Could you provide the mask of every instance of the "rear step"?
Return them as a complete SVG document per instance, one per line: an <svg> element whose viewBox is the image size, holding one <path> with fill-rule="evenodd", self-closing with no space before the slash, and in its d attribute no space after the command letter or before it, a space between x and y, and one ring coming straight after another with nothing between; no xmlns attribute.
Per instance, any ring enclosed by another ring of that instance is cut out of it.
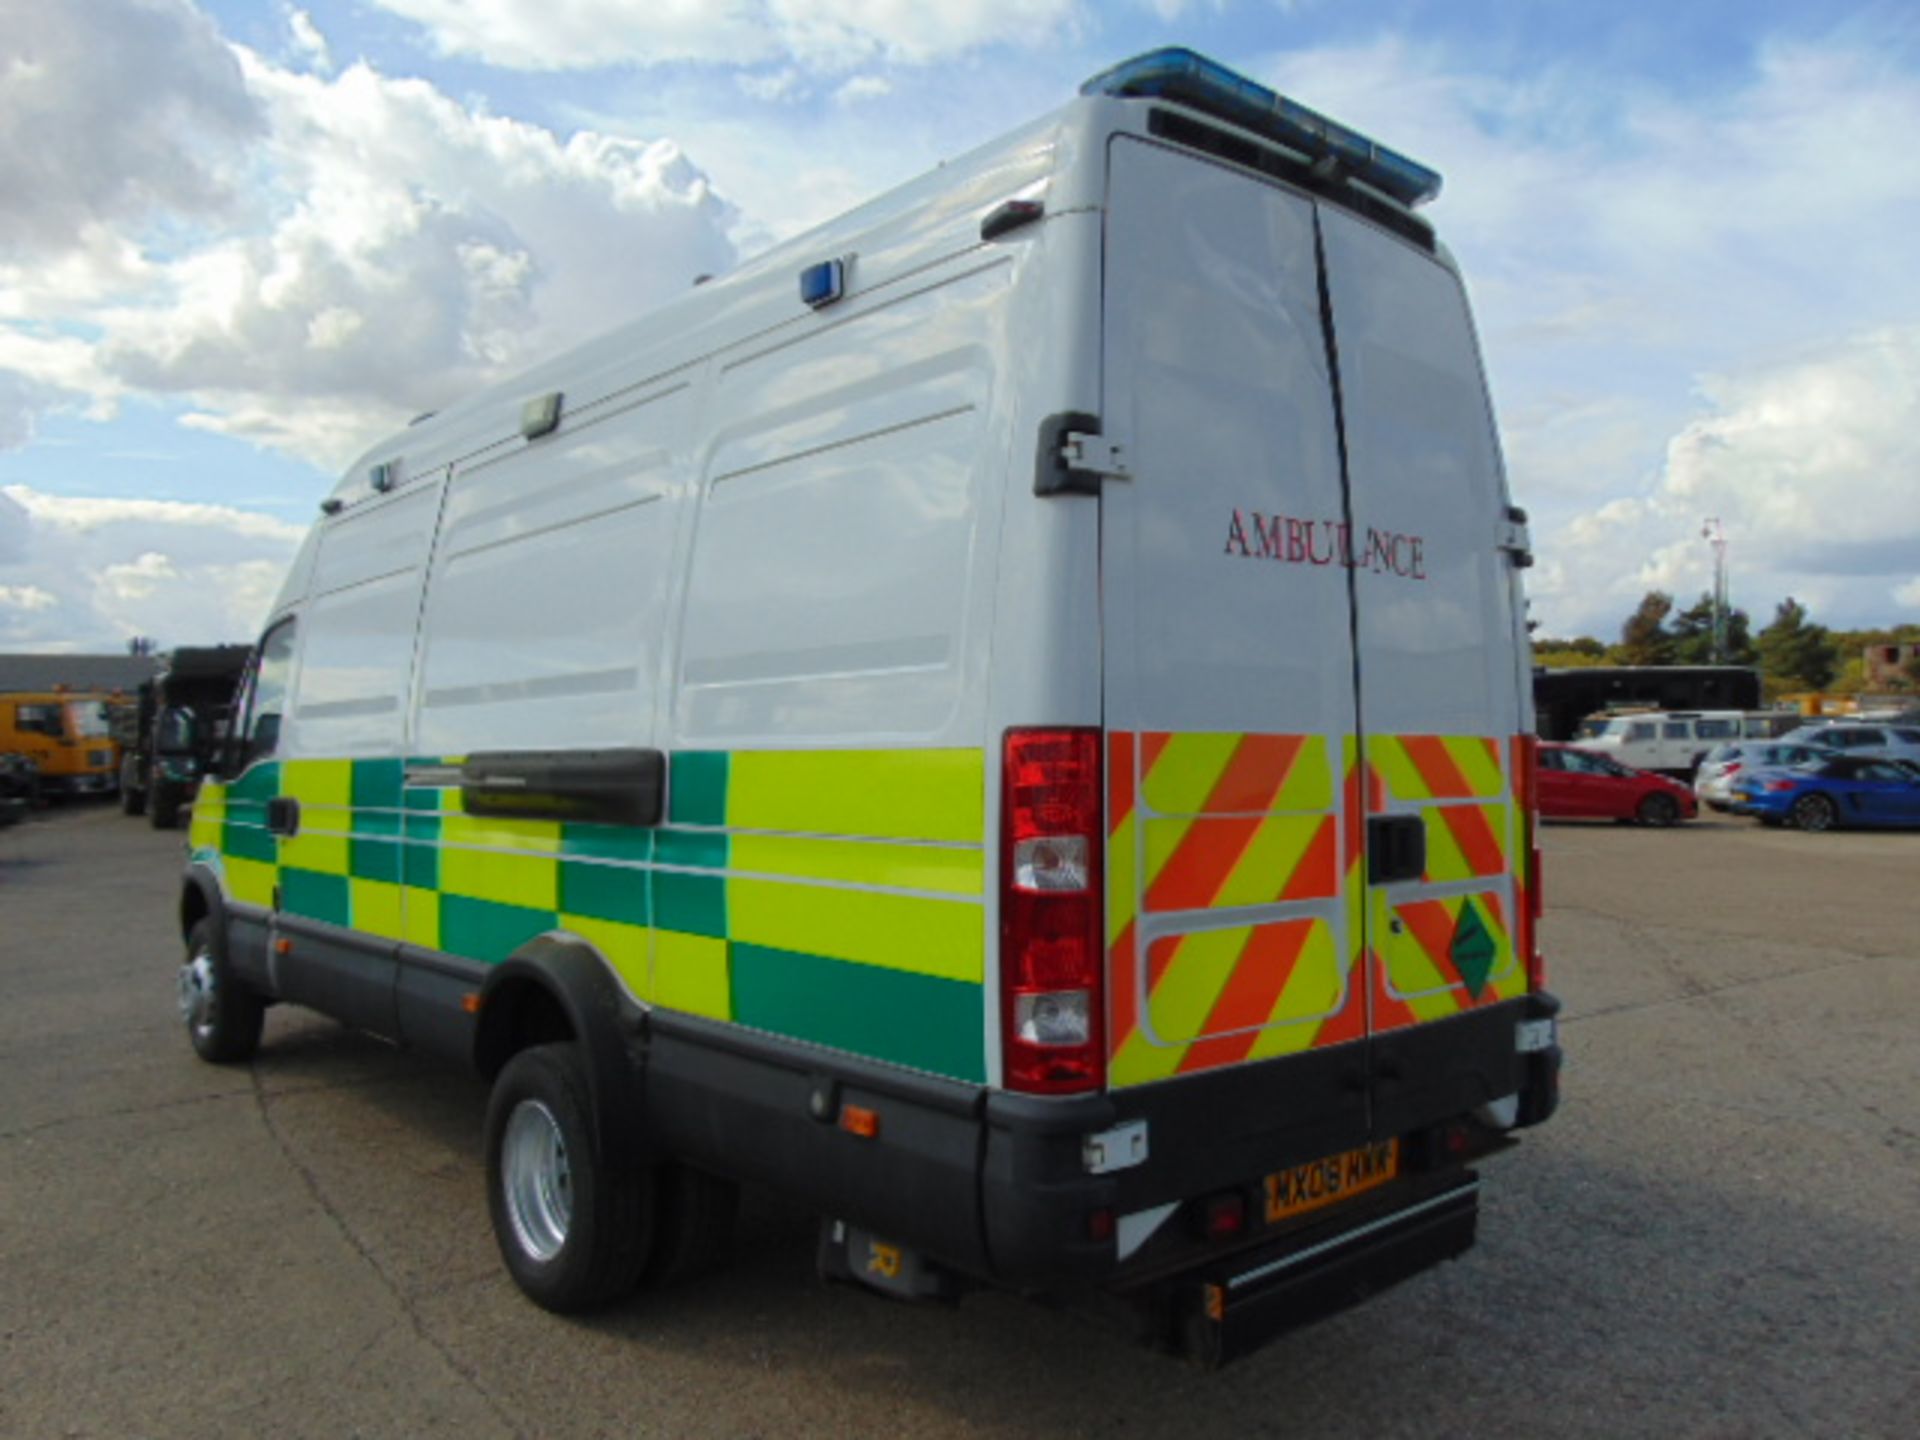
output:
<svg viewBox="0 0 1920 1440"><path fill-rule="evenodd" d="M1476 1172L1462 1171L1444 1186L1395 1210L1351 1228L1314 1227L1255 1250L1243 1252L1184 1281L1173 1297L1177 1348L1204 1367L1213 1368L1252 1351L1283 1332L1334 1313L1471 1248L1477 1223L1479 1180Z"/></svg>

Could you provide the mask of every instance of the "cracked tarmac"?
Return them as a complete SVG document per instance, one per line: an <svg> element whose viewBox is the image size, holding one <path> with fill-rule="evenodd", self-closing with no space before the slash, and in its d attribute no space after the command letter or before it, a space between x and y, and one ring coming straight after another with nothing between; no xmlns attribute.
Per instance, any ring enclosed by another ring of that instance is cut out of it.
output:
<svg viewBox="0 0 1920 1440"><path fill-rule="evenodd" d="M275 1009L254 1065L220 1070L194 1060L173 1012L178 841L104 808L70 808L0 833L0 1437L242 1436L1128 1436L1360 1434L1371 1436L1910 1436L1920 1405L1920 834L1799 835L1717 820L1661 832L1565 824L1544 829L1551 983L1566 1001L1567 1101L1555 1121L1487 1164L1480 1244L1470 1255L1211 1377L1144 1353L1078 1319L1012 1296L974 1296L957 1309L908 1308L813 1280L811 1217L771 1194L749 1193L731 1269L585 1322L555 1319L518 1298L495 1256L481 1183L482 1086L301 1011Z"/></svg>

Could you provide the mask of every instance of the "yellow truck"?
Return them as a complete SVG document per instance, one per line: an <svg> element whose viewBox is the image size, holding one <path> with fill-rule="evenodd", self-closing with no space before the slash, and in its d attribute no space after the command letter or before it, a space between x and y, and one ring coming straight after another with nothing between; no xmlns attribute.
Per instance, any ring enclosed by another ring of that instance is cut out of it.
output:
<svg viewBox="0 0 1920 1440"><path fill-rule="evenodd" d="M55 691L0 694L0 753L21 753L38 765L40 791L44 794L109 794L118 785L119 747L110 733L107 700L103 695Z"/></svg>

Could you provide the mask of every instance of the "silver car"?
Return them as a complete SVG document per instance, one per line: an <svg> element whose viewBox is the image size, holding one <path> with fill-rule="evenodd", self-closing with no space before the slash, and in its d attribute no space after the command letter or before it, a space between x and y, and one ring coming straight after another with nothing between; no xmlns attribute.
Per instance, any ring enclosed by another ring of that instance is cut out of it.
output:
<svg viewBox="0 0 1920 1440"><path fill-rule="evenodd" d="M1760 768L1789 768L1809 761L1830 757L1835 751L1822 745L1782 741L1742 741L1717 746L1704 756L1696 772L1694 786L1696 797L1702 805L1725 813L1735 808L1733 784L1744 771Z"/></svg>

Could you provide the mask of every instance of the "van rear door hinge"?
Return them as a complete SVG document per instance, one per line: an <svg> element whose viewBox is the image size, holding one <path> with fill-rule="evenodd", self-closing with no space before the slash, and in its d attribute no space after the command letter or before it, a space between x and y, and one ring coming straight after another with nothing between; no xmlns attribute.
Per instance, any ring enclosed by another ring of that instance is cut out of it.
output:
<svg viewBox="0 0 1920 1440"><path fill-rule="evenodd" d="M1051 416L1041 423L1034 489L1035 495L1080 494L1097 495L1104 478L1128 478L1130 474L1122 445L1101 435L1100 417L1081 412L1067 412Z"/></svg>
<svg viewBox="0 0 1920 1440"><path fill-rule="evenodd" d="M1529 568L1534 562L1531 546L1527 512L1522 508L1509 506L1497 528L1497 547L1510 555L1515 568Z"/></svg>

